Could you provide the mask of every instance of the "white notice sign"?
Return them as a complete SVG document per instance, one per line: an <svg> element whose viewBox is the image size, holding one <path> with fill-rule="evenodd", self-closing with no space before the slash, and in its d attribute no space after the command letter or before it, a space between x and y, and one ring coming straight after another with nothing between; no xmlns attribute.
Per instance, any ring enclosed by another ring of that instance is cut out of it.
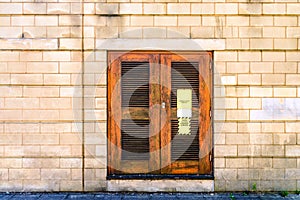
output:
<svg viewBox="0 0 300 200"><path fill-rule="evenodd" d="M178 128L178 135L190 135L191 133L191 125L190 123L192 115L192 89L178 89L177 92L177 108Z"/></svg>

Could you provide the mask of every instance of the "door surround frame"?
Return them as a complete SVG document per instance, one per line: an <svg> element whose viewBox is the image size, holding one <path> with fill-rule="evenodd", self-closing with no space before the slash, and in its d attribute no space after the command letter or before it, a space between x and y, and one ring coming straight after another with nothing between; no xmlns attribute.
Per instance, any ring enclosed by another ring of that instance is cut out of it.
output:
<svg viewBox="0 0 300 200"><path fill-rule="evenodd" d="M189 52L196 51L204 51L225 50L225 39L97 39L95 51L101 51L105 52L107 59L107 51L141 51L145 50L158 51L176 51L180 52L189 51ZM182 192L214 192L214 179L198 180L172 180L168 179L154 180L149 179L143 180L126 179L124 180L107 180L107 191L127 191L150 192L175 192L173 191ZM194 187L189 187L185 188L184 185L189 186L187 185L196 186ZM213 75L212 77L212 83L214 86Z"/></svg>

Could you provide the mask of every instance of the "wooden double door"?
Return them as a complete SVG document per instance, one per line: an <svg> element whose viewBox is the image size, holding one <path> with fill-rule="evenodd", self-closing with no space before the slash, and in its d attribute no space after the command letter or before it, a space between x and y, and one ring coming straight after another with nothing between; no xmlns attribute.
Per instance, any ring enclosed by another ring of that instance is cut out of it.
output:
<svg viewBox="0 0 300 200"><path fill-rule="evenodd" d="M108 71L108 177L118 177L124 175L135 177L139 175L150 175L154 177L162 177L166 175L199 176L212 176L212 140L211 117L211 91L212 87L211 72L211 53L204 52L192 53L146 52L109 52L108 57L109 66Z"/></svg>

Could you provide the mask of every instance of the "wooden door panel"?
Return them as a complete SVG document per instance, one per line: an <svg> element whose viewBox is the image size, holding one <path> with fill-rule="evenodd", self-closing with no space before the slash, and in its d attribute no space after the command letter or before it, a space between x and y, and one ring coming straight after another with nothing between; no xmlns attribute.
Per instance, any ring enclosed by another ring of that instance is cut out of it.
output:
<svg viewBox="0 0 300 200"><path fill-rule="evenodd" d="M122 174L136 174L137 172L140 173L148 173L149 171L149 164L148 162L140 161L121 161L120 167L121 165L120 172Z"/></svg>
<svg viewBox="0 0 300 200"><path fill-rule="evenodd" d="M135 107L131 108L133 107L125 107L123 108L122 109L122 119L140 119L149 120L149 108Z"/></svg>
<svg viewBox="0 0 300 200"><path fill-rule="evenodd" d="M160 74L159 55L138 54L134 53L126 54L114 53L113 56L119 56L116 61L112 61L110 73L114 70L118 70L118 77L114 77L113 75L109 75L109 92L118 91L118 94L114 93L109 96L111 100L108 101L111 110L117 110L116 116L112 115L109 121L115 122L113 118L117 118L118 124L121 128L115 129L110 125L110 135L109 140L118 144L117 148L113 148L113 144L109 146L109 153L111 156L109 163L112 167L109 172L117 174L130 173L138 174L141 173L148 173L152 171L159 172L160 166L160 138L159 134L160 126ZM114 166L117 170L113 171ZM118 87L116 91L115 87ZM118 103L113 102L118 101Z"/></svg>
<svg viewBox="0 0 300 200"><path fill-rule="evenodd" d="M146 139L149 138L149 119L144 118L145 115L149 116L149 109L143 111L143 115L140 114L143 107L148 108L149 100L149 89L148 85L149 79L149 56L145 55L138 55L114 53L110 56L111 64L108 73L108 79L109 83L108 90L109 95L108 102L109 108L111 111L109 115L109 123L110 133L108 138L109 142L108 151L110 155L109 163L110 169L109 174L143 173L148 170L149 154L149 141ZM133 108L136 116L135 119L128 117L128 110L132 111Z"/></svg>
<svg viewBox="0 0 300 200"><path fill-rule="evenodd" d="M199 167L198 169L199 163L198 161L193 161L189 160L187 161L176 161L172 163L171 168L171 173L174 174L198 174L199 172Z"/></svg>
<svg viewBox="0 0 300 200"><path fill-rule="evenodd" d="M172 173L181 174L198 174L198 166L194 163L198 161L199 149L199 142L198 138L199 132L198 121L199 115L196 115L195 119L190 118L191 126L191 131L190 135L178 135L178 118L171 120L172 128L171 134L172 138L171 158L173 163L171 164L172 169ZM192 110L197 110L199 103L199 72L198 70L199 56L195 55L188 55L184 56L172 56L172 64L171 62L172 74L171 83L173 92L171 96L171 105L172 109L177 109L177 97L175 92L179 89L192 89Z"/></svg>
<svg viewBox="0 0 300 200"><path fill-rule="evenodd" d="M165 101L170 100L170 103L166 105L166 109L171 111L167 114L168 120L164 124L167 129L161 129L162 153L162 159L167 160L168 166L162 165L162 172L168 174L207 174L211 173L211 163L209 159L211 148L211 136L207 129L210 125L210 81L207 72L209 72L210 58L209 56L189 55L161 55L162 67L169 66L169 71L162 71L161 77L168 77L167 74L171 74L173 75L166 80L170 83L161 83L167 85L172 92L167 93L163 91L162 98ZM191 88L193 92L192 101L191 135L180 136L176 135L178 129L176 89L186 89ZM169 148L165 149L164 150L163 145ZM205 154L204 158L200 157ZM205 119L205 124L202 123Z"/></svg>

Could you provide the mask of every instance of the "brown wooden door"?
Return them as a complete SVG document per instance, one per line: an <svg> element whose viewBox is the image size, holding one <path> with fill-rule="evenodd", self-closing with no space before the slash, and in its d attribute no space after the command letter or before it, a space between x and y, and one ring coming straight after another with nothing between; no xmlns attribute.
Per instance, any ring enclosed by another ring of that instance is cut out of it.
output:
<svg viewBox="0 0 300 200"><path fill-rule="evenodd" d="M109 56L108 83L108 170L109 175L124 174L183 174L206 175L212 173L212 167L210 158L212 145L210 112L211 104L211 72L210 67L211 63L211 54L203 53L188 53L177 54L162 52L136 52L123 54L119 52L111 52ZM192 90L192 105L191 130L189 135L178 135L178 116L176 116L176 91L179 89L190 89Z"/></svg>
<svg viewBox="0 0 300 200"><path fill-rule="evenodd" d="M156 170L160 168L159 137L159 121L160 111L158 106L160 101L159 74L159 69L158 55L134 53L130 54L111 53L109 59L111 62L108 71L108 110L109 120L108 129L110 133L108 134L109 148L109 173L118 174L133 174L148 173Z"/></svg>
<svg viewBox="0 0 300 200"><path fill-rule="evenodd" d="M183 54L179 55L161 55L161 78L163 89L164 85L169 89L167 90L162 89L161 102L165 103L165 107L161 109L161 128L161 159L162 173L167 174L211 174L212 170L211 161L211 150L212 146L210 109L211 111L211 87L210 56L206 54ZM190 120L191 127L190 130L190 135L178 135L178 128L177 103L176 92L179 89L192 89L192 116Z"/></svg>

